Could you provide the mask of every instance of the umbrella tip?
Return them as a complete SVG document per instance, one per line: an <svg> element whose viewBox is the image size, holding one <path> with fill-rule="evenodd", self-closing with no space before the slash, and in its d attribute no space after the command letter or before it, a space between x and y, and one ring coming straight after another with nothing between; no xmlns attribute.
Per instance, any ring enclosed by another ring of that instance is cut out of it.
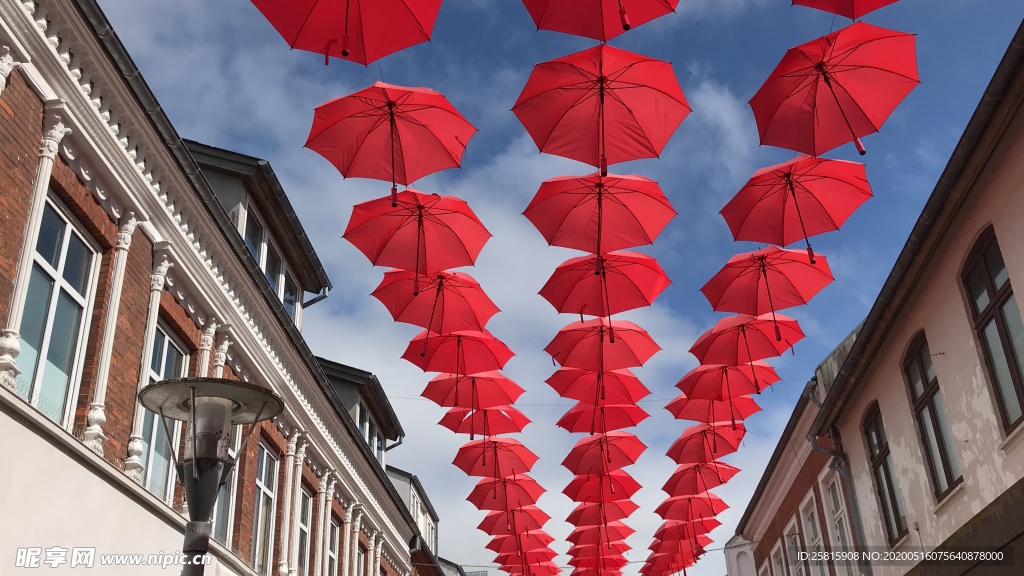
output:
<svg viewBox="0 0 1024 576"><path fill-rule="evenodd" d="M855 146L860 156L866 155L866 149L858 136L854 140Z"/></svg>

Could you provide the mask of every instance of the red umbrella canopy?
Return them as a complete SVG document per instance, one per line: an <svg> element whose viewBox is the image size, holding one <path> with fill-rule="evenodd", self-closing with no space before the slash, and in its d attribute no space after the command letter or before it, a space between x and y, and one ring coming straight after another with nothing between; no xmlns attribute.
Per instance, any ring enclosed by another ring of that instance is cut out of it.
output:
<svg viewBox="0 0 1024 576"><path fill-rule="evenodd" d="M598 556L611 553L620 554L628 551L632 548L622 540L611 540L601 544L583 544L573 545L566 554L575 557Z"/></svg>
<svg viewBox="0 0 1024 576"><path fill-rule="evenodd" d="M492 536L522 533L539 529L551 518L535 505L525 505L508 511L502 510L491 510L477 528Z"/></svg>
<svg viewBox="0 0 1024 576"><path fill-rule="evenodd" d="M680 465L661 489L671 496L677 496L699 494L726 483L740 471L738 468L722 462L713 462L709 463L693 463Z"/></svg>
<svg viewBox="0 0 1024 576"><path fill-rule="evenodd" d="M584 314L594 316L606 316L650 305L671 282L663 270L654 258L641 253L623 251L585 257L572 258L560 265L539 293L561 313Z"/></svg>
<svg viewBox="0 0 1024 576"><path fill-rule="evenodd" d="M855 20L870 12L893 3L898 0L792 0L792 4L810 7L836 14Z"/></svg>
<svg viewBox="0 0 1024 576"><path fill-rule="evenodd" d="M470 442L462 446L452 463L468 475L495 478L502 478L516 474L522 474L529 471L536 462L538 457L517 440L506 438L489 438Z"/></svg>
<svg viewBox="0 0 1024 576"><path fill-rule="evenodd" d="M364 90L324 103L316 108L312 127L305 146L327 159L346 177L369 178L407 185L427 175L444 169L460 167L467 143L477 130L439 93L428 88L410 88L378 82Z"/></svg>
<svg viewBox="0 0 1024 576"><path fill-rule="evenodd" d="M723 400L751 394L759 394L765 387L781 380L772 367L761 361L753 361L749 363L737 366L721 365L701 365L687 373L676 385L688 398L695 399Z"/></svg>
<svg viewBox="0 0 1024 576"><path fill-rule="evenodd" d="M625 31L667 14L674 12L679 0L591 0L583 2L568 0L524 0L525 5L529 11L538 29L549 30L590 38L602 42L606 42Z"/></svg>
<svg viewBox="0 0 1024 576"><path fill-rule="evenodd" d="M660 348L644 330L635 324L625 321L607 321L601 317L581 322L573 322L562 329L544 350L556 361L563 366L597 371L612 370L641 366Z"/></svg>
<svg viewBox="0 0 1024 576"><path fill-rule="evenodd" d="M487 408L512 404L526 391L513 381L497 371L488 371L465 376L458 376L454 374L441 374L431 379L421 396L431 400L443 407L456 407Z"/></svg>
<svg viewBox="0 0 1024 576"><path fill-rule="evenodd" d="M390 198L382 198L357 204L343 236L364 254L376 266L386 266L413 271L420 275L427 275L451 268L472 265L490 235L465 201L452 196L430 195L408 188L397 195L397 207L393 207ZM413 293L420 291L414 286Z"/></svg>
<svg viewBox="0 0 1024 576"><path fill-rule="evenodd" d="M438 272L418 281L416 272L394 269L385 273L384 278L372 295L385 305L395 321L411 324L439 333L444 333L465 330L482 330L490 318L500 310L490 299L479 284L470 275L460 272Z"/></svg>
<svg viewBox="0 0 1024 576"><path fill-rule="evenodd" d="M733 422L746 419L751 415L762 410L759 405L749 396L738 396L723 400L694 399L688 398L685 394L681 394L667 404L665 408L677 419L684 420L691 420L706 423L716 422L726 420Z"/></svg>
<svg viewBox="0 0 1024 576"><path fill-rule="evenodd" d="M530 508L520 514L521 518L530 515L543 525L540 518L547 516L533 505L545 491L532 477L521 473L513 476L501 478L485 478L479 481L467 499L471 503L481 509L507 511L520 508Z"/></svg>
<svg viewBox="0 0 1024 576"><path fill-rule="evenodd" d="M580 475L576 476L562 492L576 502L609 502L630 499L642 486L626 472L621 470L614 470L608 473Z"/></svg>
<svg viewBox="0 0 1024 576"><path fill-rule="evenodd" d="M523 214L529 219L551 245L582 250L593 254L651 244L676 213L656 182L641 176L626 176L610 175L602 177L598 171L586 176L561 176L545 181Z"/></svg>
<svg viewBox="0 0 1024 576"><path fill-rule="evenodd" d="M463 375L491 371L500 370L515 355L505 344L485 331L460 331L442 335L427 331L423 331L412 340L402 357L426 372L442 372Z"/></svg>
<svg viewBox="0 0 1024 576"><path fill-rule="evenodd" d="M699 495L678 496L669 498L656 508L655 512L665 520L686 520L690 521L712 517L729 508L720 498L710 493L704 493Z"/></svg>
<svg viewBox="0 0 1024 576"><path fill-rule="evenodd" d="M919 82L914 36L858 22L848 27L789 50L767 80L750 101L757 123L762 144L777 146L816 156L853 140L860 154L865 153L859 137L878 131L891 112Z"/></svg>
<svg viewBox="0 0 1024 576"><path fill-rule="evenodd" d="M620 469L625 466L632 465L647 448L635 435L624 432L608 432L584 438L578 442L563 461L562 465L577 475L590 474L596 474Z"/></svg>
<svg viewBox="0 0 1024 576"><path fill-rule="evenodd" d="M254 4L288 43L290 47L326 55L345 59L365 65L387 55L416 44L430 40L432 29L442 0L347 0L343 1L297 0L282 2L275 0L253 0Z"/></svg>
<svg viewBox="0 0 1024 576"><path fill-rule="evenodd" d="M642 158L657 157L672 134L690 110L670 64L603 44L574 54L536 65L513 110L542 152L577 160L601 168L602 175L607 175L607 165Z"/></svg>
<svg viewBox="0 0 1024 576"><path fill-rule="evenodd" d="M527 551L547 548L550 543L555 539L542 530L534 530L527 534L500 536L494 537L489 543L486 548L500 554L507 553L514 553L520 550Z"/></svg>
<svg viewBox="0 0 1024 576"><path fill-rule="evenodd" d="M705 534L697 534L696 537L692 536L688 539L656 539L649 547L649 549L658 553L685 551L694 551L694 545L699 548L703 548L712 543L714 541Z"/></svg>
<svg viewBox="0 0 1024 576"><path fill-rule="evenodd" d="M640 507L630 500L621 500L613 502L579 503L565 520L575 526L590 526L603 524L610 521L621 520L628 517Z"/></svg>
<svg viewBox="0 0 1024 576"><path fill-rule="evenodd" d="M561 368L545 381L562 397L596 404L600 403L617 404L634 404L651 393L633 373L626 369L600 372L575 368Z"/></svg>
<svg viewBox="0 0 1024 576"><path fill-rule="evenodd" d="M510 574L521 574L525 576L555 576L561 574L562 570L554 562L550 561L532 564L525 563L521 561L517 562L513 561L511 564L504 564L497 568Z"/></svg>
<svg viewBox="0 0 1024 576"><path fill-rule="evenodd" d="M608 553L601 556L593 556L574 558L568 561L570 565L581 568L589 567L601 569L600 573L604 573L610 570L618 569L630 563L625 557L619 554Z"/></svg>
<svg viewBox="0 0 1024 576"><path fill-rule="evenodd" d="M505 405L488 408L475 408L457 407L451 408L438 423L456 433L475 435L478 434L486 436L516 433L521 432L530 421L524 414L514 407Z"/></svg>
<svg viewBox="0 0 1024 576"><path fill-rule="evenodd" d="M732 365L747 364L754 360L779 356L805 336L797 321L781 314L756 316L740 314L726 317L718 321L716 325L698 338L689 350L703 364L721 364ZM781 339L776 341L773 331L774 325L779 327Z"/></svg>
<svg viewBox="0 0 1024 576"><path fill-rule="evenodd" d="M611 405L595 405L585 402L580 402L564 414L562 418L557 422L558 426L572 433L601 433L633 427L649 417L648 413L638 406L633 404Z"/></svg>
<svg viewBox="0 0 1024 576"><path fill-rule="evenodd" d="M735 239L782 245L805 240L813 264L814 258L808 237L839 229L851 214L873 195L862 164L838 160L825 160L804 155L790 161L759 170L720 212L726 220Z"/></svg>
<svg viewBox="0 0 1024 576"><path fill-rule="evenodd" d="M566 540L574 544L580 545L591 544L603 544L609 540L623 540L636 531L621 522L613 521L604 526L579 527L574 529L569 535Z"/></svg>
<svg viewBox="0 0 1024 576"><path fill-rule="evenodd" d="M655 538L666 540L671 539L683 540L692 538L694 534L705 534L722 525L721 522L715 518L706 518L694 521L668 520L664 521L655 533Z"/></svg>
<svg viewBox="0 0 1024 576"><path fill-rule="evenodd" d="M746 431L743 423L737 423L734 429L728 421L723 423L699 424L686 429L683 433L669 448L667 455L679 464L696 463L706 463L737 451Z"/></svg>
<svg viewBox="0 0 1024 576"><path fill-rule="evenodd" d="M499 564L512 566L518 563L537 564L552 560L559 555L552 550L545 548L541 548L526 552L520 555L514 552L500 554L495 557L494 562Z"/></svg>

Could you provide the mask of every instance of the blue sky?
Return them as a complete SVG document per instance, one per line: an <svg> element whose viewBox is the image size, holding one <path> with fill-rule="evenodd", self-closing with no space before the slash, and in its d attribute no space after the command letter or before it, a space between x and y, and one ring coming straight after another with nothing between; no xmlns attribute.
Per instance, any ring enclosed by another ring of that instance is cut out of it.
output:
<svg viewBox="0 0 1024 576"><path fill-rule="evenodd" d="M537 30L519 0L445 0L431 40L366 67L336 60L324 68L322 56L291 50L248 0L99 0L104 10L181 136L268 159L280 177L333 282L331 297L306 312L304 333L317 354L378 373L408 434L403 446L389 453L389 462L419 475L441 517L440 552L443 557L466 565L491 565L486 536L474 528L484 515L464 501L475 482L449 464L464 439L435 424L445 410L417 397L429 378L399 357L418 328L394 323L382 305L368 295L383 275L341 237L353 204L388 193L388 184L343 178L314 152L303 149L316 105L379 81L441 90L481 132L470 143L464 167L424 178L416 188L466 198L494 235L471 272L503 310L487 327L517 353L506 371L528 391L517 404L532 421L520 438L541 457L533 476L550 491L538 503L554 518L545 528L560 540L573 528L562 521L574 505L561 492L572 476L559 464L577 438L554 425L569 406L542 382L555 369L541 349L572 316L561 317L536 293L557 264L579 253L547 246L521 213L544 178L593 171L577 162L540 154L510 110L534 64L595 45L591 40ZM641 405L653 416L635 430L650 449L629 471L645 486L633 499L643 507L627 522L637 529L629 559L642 562L659 519L652 510L666 495L659 490L675 466L663 453L688 423L674 421L662 406L678 393L672 385L697 362L686 352L693 340L719 318L698 290L732 254L761 247L733 241L718 211L756 169L794 157L791 151L758 147L756 127L747 102L787 49L850 23L846 20L779 0L682 0L677 12L614 39L611 45L672 62L693 110L659 158L614 166L612 172L641 174L658 180L679 213L653 246L641 249L657 258L674 282L652 308L621 315L647 328L664 350L637 373L654 393ZM827 256L836 280L808 305L784 312L798 319L808 337L796 346L796 354L773 362L784 382L757 399L765 411L750 418L744 447L726 459L744 471L717 493L732 507L719 516L725 525L712 534L717 548L730 538L800 392L817 364L867 313L1024 13L1020 0L903 0L863 18L872 24L916 34L921 83L898 108L879 133L865 138L867 172L876 196L851 217L842 231L815 238L815 251ZM722 551L712 549L691 574L723 574ZM851 144L826 155L832 158L857 159ZM563 553L569 546L562 540L553 547Z"/></svg>

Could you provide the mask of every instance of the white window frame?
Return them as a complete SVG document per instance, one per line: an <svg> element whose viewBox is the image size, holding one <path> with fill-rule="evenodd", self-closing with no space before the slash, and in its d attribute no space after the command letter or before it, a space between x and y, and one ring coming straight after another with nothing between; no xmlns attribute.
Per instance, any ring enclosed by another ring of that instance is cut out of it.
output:
<svg viewBox="0 0 1024 576"><path fill-rule="evenodd" d="M784 539L780 538L773 547L770 554L770 562L772 566L772 571L774 576L789 576L788 568L784 551Z"/></svg>
<svg viewBox="0 0 1024 576"><path fill-rule="evenodd" d="M356 568L356 572L355 576L364 576L366 572L366 563L367 551L365 551L361 545L357 543Z"/></svg>
<svg viewBox="0 0 1024 576"><path fill-rule="evenodd" d="M799 515L802 532L805 536L804 543L809 552L825 552L824 540L825 538L820 517L819 517L814 489L812 488L800 504L798 515ZM809 569L809 576L828 576L829 572L825 563L821 562L808 561ZM813 513L813 530L809 529L809 522L805 514L808 509ZM817 534L817 539L809 539L807 535Z"/></svg>
<svg viewBox="0 0 1024 576"><path fill-rule="evenodd" d="M297 327L301 324L301 316L303 291L296 280L296 276L290 269L288 263L282 255L282 250L277 246L276 241L272 238L264 218L260 215L258 210L253 205L247 193L246 200L239 206L243 206L239 220L239 232L245 242L245 231L250 215L260 225L263 231L263 237L258 250L259 254L254 256L258 266L262 272L266 275L267 257L268 251L273 250L277 255L281 263L281 271L276 283L276 295L279 301L283 304L285 285L289 280L296 288L296 300L294 317L292 319Z"/></svg>
<svg viewBox="0 0 1024 576"><path fill-rule="evenodd" d="M75 301L82 306L82 315L79 325L79 334L68 382L68 390L59 425L69 431L73 425L73 418L81 382L82 369L91 321L100 269L99 261L102 251L91 235L74 215L55 195L52 189L48 189L46 202L65 222L65 231L61 240L61 260L58 264L58 269L62 269L70 236L69 231L78 236L92 252L85 294L80 296L61 275L37 252L38 232L26 248L32 250L32 260L28 270L18 270L17 274L28 274L27 283L30 279L33 265L38 264L54 281L54 290L47 305L47 313L37 363L45 363L45 353L48 349L56 310L54 300L62 289ZM27 400L33 407L37 407L44 370L35 369L33 381L30 385ZM31 217L40 223L45 212L45 208Z"/></svg>
<svg viewBox="0 0 1024 576"><path fill-rule="evenodd" d="M314 501L312 493L303 485L300 490L299 506L296 512L298 530L296 544L298 551L297 565L299 568L299 573L304 574L308 572L310 567L310 553L312 533L312 529L313 509ZM305 535L305 542L304 546L300 546L299 535Z"/></svg>
<svg viewBox="0 0 1024 576"><path fill-rule="evenodd" d="M836 531L836 522L842 522L846 536L849 540L845 545L848 549L853 547L851 525L845 501L845 492L842 480L837 471L826 467L818 476L819 490L823 498L822 507L826 516L826 528L829 538L830 545L834 551L844 544L839 541L840 536ZM858 566L854 563L832 562L836 576L853 576L860 573ZM843 497L840 511L833 508L830 487L834 482L837 487Z"/></svg>
<svg viewBox="0 0 1024 576"><path fill-rule="evenodd" d="M758 576L772 576L770 570L770 565L768 560L766 559L758 570Z"/></svg>
<svg viewBox="0 0 1024 576"><path fill-rule="evenodd" d="M222 544L230 548L230 543L233 537L233 528L235 512L238 478L237 458L241 447L242 429L241 425L233 426L232 433L232 440L228 450L228 454L235 462L225 486L225 494L228 499L228 524ZM215 535L218 527L216 523L216 507L215 509L212 534Z"/></svg>
<svg viewBox="0 0 1024 576"><path fill-rule="evenodd" d="M786 554L788 560L790 571L792 576L806 576L805 564L801 558L801 554L804 550L798 523L798 515L794 515L784 530L783 537Z"/></svg>
<svg viewBox="0 0 1024 576"><path fill-rule="evenodd" d="M267 532L271 540L266 545L266 556L263 560L264 569L263 576L270 576L275 570L272 562L274 550L274 534L276 518L278 478L280 462L280 457L269 445L261 441L258 450L264 451L263 467L257 466L257 473L255 481L255 503L253 519L252 565L255 571L257 564L257 556L259 549L259 536L262 532L259 522L259 511L263 496L269 496L272 502L269 520L270 526ZM273 469L274 486L271 490L263 482L267 465L272 465Z"/></svg>
<svg viewBox="0 0 1024 576"><path fill-rule="evenodd" d="M152 365L152 357L148 359L146 364L147 376L147 382L171 378L182 377L188 374L190 358L189 348L183 345L174 332L160 320L154 335L154 340L158 331L163 337L163 347L159 354L160 358L160 367L161 373L166 365L168 346L174 346L182 355L181 374L167 375L154 372ZM153 413L155 418L151 437L148 439L150 448L146 461L142 463L144 476L143 487L150 491L151 472L156 448L155 443L155 438L159 431L164 429L165 424L169 433L171 455L172 459L176 458L181 440L181 421L164 419L162 422L159 414ZM173 496L176 483L174 464L173 460L169 467L166 482L166 493L162 495L153 494L165 502L170 502ZM147 410L140 404L137 409ZM154 342L154 353L157 353Z"/></svg>
<svg viewBox="0 0 1024 576"><path fill-rule="evenodd" d="M339 544L341 529L340 523L331 514L328 530L327 561L325 567L325 572L326 576L338 576L338 566ZM328 507L330 513L331 505L329 502Z"/></svg>

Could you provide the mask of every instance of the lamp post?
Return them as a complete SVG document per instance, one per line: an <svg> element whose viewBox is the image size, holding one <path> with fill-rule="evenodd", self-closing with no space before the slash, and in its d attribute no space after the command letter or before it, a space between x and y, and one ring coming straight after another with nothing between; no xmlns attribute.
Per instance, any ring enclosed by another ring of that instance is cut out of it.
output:
<svg viewBox="0 0 1024 576"><path fill-rule="evenodd" d="M180 463L175 459L175 467L179 481L183 484L190 520L186 526L182 553L187 559L181 574L185 576L203 576L205 568L203 558L209 550L209 540L212 533L212 517L220 487L225 483L235 463L228 452L233 425L251 424L249 435L255 427L254 423L272 418L284 409L282 399L266 387L251 383L215 378L196 377L164 380L147 386L139 392L139 402L160 417L162 425L166 427L165 418L187 422L187 432L184 457ZM173 437L167 433L168 443ZM175 454L173 445L170 453Z"/></svg>

